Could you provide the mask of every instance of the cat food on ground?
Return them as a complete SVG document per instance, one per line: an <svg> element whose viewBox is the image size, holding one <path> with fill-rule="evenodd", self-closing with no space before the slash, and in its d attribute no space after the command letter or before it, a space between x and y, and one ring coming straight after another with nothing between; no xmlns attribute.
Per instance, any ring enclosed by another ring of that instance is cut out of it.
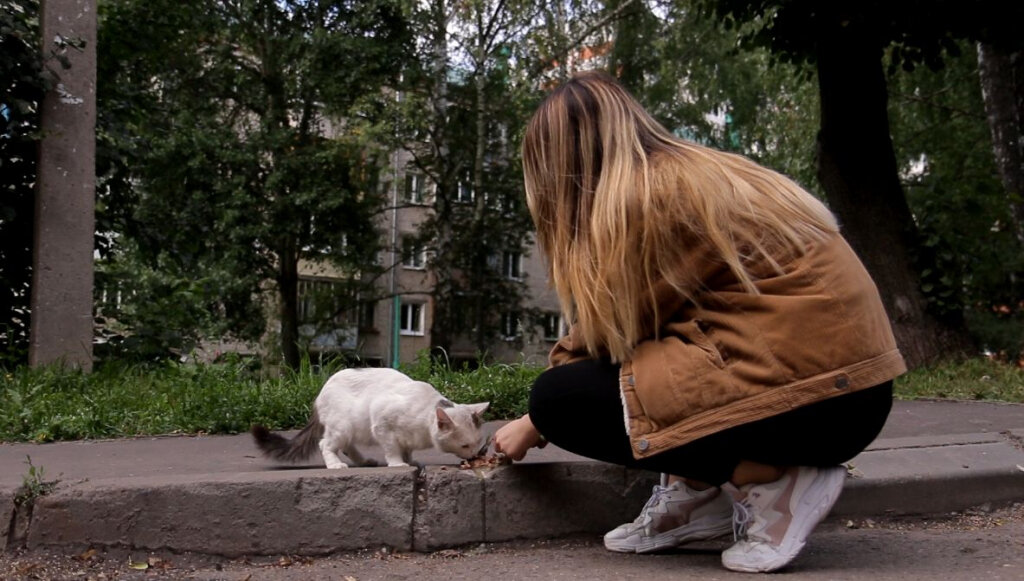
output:
<svg viewBox="0 0 1024 581"><path fill-rule="evenodd" d="M494 468L499 466L512 464L512 460L507 455L500 453L490 455L483 455L470 459L461 461L459 468L463 469L490 468Z"/></svg>

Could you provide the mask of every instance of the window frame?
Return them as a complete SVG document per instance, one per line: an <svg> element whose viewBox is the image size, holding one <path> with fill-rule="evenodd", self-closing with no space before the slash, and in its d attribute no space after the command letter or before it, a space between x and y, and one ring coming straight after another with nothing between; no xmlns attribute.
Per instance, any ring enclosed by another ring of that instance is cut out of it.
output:
<svg viewBox="0 0 1024 581"><path fill-rule="evenodd" d="M413 301L402 301L400 305L399 314L399 334L405 336L424 336L425 316L425 303Z"/></svg>
<svg viewBox="0 0 1024 581"><path fill-rule="evenodd" d="M411 237L402 237L400 258L402 267L408 270L426 270L427 266L427 251L425 247L419 244Z"/></svg>

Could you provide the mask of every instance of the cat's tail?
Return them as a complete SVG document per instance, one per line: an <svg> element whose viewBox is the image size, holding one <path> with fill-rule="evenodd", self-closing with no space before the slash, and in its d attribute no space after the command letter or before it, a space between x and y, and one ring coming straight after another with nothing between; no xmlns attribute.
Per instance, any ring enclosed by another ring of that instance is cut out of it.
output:
<svg viewBox="0 0 1024 581"><path fill-rule="evenodd" d="M308 423L294 438L290 439L273 432L261 425L253 425L251 431L257 445L265 455L276 460L287 462L297 462L305 459L312 455L318 448L319 442L324 433L324 428L315 409Z"/></svg>

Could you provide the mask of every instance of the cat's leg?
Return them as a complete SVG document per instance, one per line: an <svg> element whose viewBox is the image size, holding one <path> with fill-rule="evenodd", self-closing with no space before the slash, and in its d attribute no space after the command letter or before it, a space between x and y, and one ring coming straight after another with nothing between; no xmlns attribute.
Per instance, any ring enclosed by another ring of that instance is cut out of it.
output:
<svg viewBox="0 0 1024 581"><path fill-rule="evenodd" d="M376 442L380 445L383 450L386 463L388 467L400 467L409 465L406 458L409 453L405 446L401 444L396 436L387 427L383 427L379 424L374 424L371 428L371 432Z"/></svg>
<svg viewBox="0 0 1024 581"><path fill-rule="evenodd" d="M342 447L342 443L348 441L342 435L331 431L326 431L319 443L319 447L325 464L328 469L348 468L347 464L343 462L337 454L337 450Z"/></svg>
<svg viewBox="0 0 1024 581"><path fill-rule="evenodd" d="M381 446L384 452L385 461L389 467L395 467L410 466L406 459L408 452L393 438L386 438L382 439L378 438L378 442Z"/></svg>
<svg viewBox="0 0 1024 581"><path fill-rule="evenodd" d="M403 461L408 465L416 466L417 468L421 469L425 468L423 464L417 461L412 460L412 450L405 450L402 455Z"/></svg>

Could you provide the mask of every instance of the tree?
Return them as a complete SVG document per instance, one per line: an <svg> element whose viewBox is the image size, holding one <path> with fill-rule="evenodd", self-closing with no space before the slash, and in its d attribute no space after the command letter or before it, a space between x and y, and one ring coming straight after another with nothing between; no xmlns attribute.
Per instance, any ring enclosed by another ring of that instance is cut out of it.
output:
<svg viewBox="0 0 1024 581"><path fill-rule="evenodd" d="M286 365L297 366L301 359L298 312L298 263L304 259L328 261L347 276L340 309L355 307L359 293L367 288L380 239L373 219L382 204L376 181L382 153L366 140L367 127L376 121L382 87L393 80L407 48L406 24L397 1L383 0L344 2L328 0L231 0L218 3L122 0L105 2L101 33L100 98L106 112L101 121L105 140L103 224L110 230L104 246L111 261L138 258L143 268L166 275L164 300L169 306L183 303L226 323L220 327L251 338L262 332L263 293L270 289L276 298L280 354Z"/></svg>
<svg viewBox="0 0 1024 581"><path fill-rule="evenodd" d="M421 225L417 238L430 252L429 268L434 278L431 346L446 353L467 342L482 354L499 334L502 310L519 311L525 294L522 282L503 276L501 261L504 253L524 253L531 224L522 199L518 161L517 132L534 89L513 70L522 59L520 45L531 20L534 3L508 0L463 2L436 0L422 6L414 18L421 48L416 63L404 71L399 100L394 103L395 131L386 137L393 146L412 155L408 170L426 176L434 186L430 214Z"/></svg>
<svg viewBox="0 0 1024 581"><path fill-rule="evenodd" d="M911 71L895 70L889 76L892 133L903 185L925 250L935 259L936 268L922 271L922 288L932 310L964 312L971 335L982 349L1014 359L1024 348L1024 329L1016 306L1022 301L1021 274L1024 270L1024 248L1016 235L1011 205L1007 203L1007 191L998 177L981 85L977 82L980 57L971 42L958 42L959 54L943 54L944 66L936 72L921 66Z"/></svg>
<svg viewBox="0 0 1024 581"><path fill-rule="evenodd" d="M815 174L812 162L814 134L818 121L816 92L810 80L812 72L806 65L772 63L766 50L754 47L744 50L736 49L744 30L699 13L694 2L673 2L657 15L640 3L625 11L617 23L608 69L622 81L666 127L680 135L715 147L740 153L784 173L816 192Z"/></svg>
<svg viewBox="0 0 1024 581"><path fill-rule="evenodd" d="M977 52L982 93L992 137L994 155L1001 179L1007 195L1014 232L1019 241L1024 245L1024 54L1019 47L1007 47L985 42L979 42Z"/></svg>
<svg viewBox="0 0 1024 581"><path fill-rule="evenodd" d="M952 47L954 37L989 37L1012 38L1012 22L1019 22L1016 5L996 6L982 3L905 1L901 2L821 3L800 0L748 3L729 0L710 0L707 4L721 17L762 24L748 37L753 43L766 46L783 59L812 62L817 70L822 121L818 137L818 176L830 204L840 217L846 235L878 282L901 349L912 367L966 347L961 321L940 316L929 310L919 282L928 257L917 253L921 246L910 208L903 192L889 130L885 71L882 62L883 49L893 45L892 57L897 66L911 67L921 63L940 68L942 51Z"/></svg>

